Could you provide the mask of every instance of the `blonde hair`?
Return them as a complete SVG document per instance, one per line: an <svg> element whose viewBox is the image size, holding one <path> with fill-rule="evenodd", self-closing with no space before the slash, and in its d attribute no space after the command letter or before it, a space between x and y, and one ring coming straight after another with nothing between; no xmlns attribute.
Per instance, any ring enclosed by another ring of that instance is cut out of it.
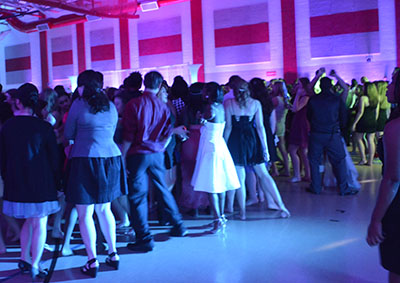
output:
<svg viewBox="0 0 400 283"><path fill-rule="evenodd" d="M368 97L370 106L375 107L377 106L379 102L379 98L378 91L376 87L373 83L369 83L369 82L365 84L365 95Z"/></svg>
<svg viewBox="0 0 400 283"><path fill-rule="evenodd" d="M387 90L387 87L388 83L384 81L378 81L377 84L377 89L379 97L379 101L380 109L385 110L390 108L391 106L392 105L388 102L386 94Z"/></svg>

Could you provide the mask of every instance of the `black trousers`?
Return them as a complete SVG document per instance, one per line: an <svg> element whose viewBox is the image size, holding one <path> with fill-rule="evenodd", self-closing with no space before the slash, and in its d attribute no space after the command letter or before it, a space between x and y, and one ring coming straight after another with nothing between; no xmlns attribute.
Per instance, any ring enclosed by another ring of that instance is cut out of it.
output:
<svg viewBox="0 0 400 283"><path fill-rule="evenodd" d="M149 175L159 195L163 206L164 212L168 217L172 225L180 225L182 222L182 218L180 214L174 198L171 193L167 189L165 183L165 174L164 155L161 151L160 153L142 154L136 154L127 156L127 168L129 173L128 178L128 197L131 209L131 220L132 226L136 234L136 242L144 242L152 240L152 236L150 233L148 222L148 202L147 198L148 192L148 179Z"/></svg>
<svg viewBox="0 0 400 283"><path fill-rule="evenodd" d="M323 153L326 152L333 169L333 172L337 180L337 183L341 193L348 191L347 176L347 168L345 160L346 155L344 150L342 141L339 133L328 134L311 132L309 138L308 153L308 157L310 165L311 175L311 189L318 193L322 191L322 177L319 169L322 162Z"/></svg>

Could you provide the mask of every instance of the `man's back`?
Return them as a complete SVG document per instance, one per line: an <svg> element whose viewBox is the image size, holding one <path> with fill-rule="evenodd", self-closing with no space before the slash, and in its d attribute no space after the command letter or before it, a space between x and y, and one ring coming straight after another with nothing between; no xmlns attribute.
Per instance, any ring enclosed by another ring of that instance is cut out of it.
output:
<svg viewBox="0 0 400 283"><path fill-rule="evenodd" d="M345 127L346 123L346 108L344 103L339 96L332 94L329 92L325 92L311 97L308 104L307 117L310 123L311 127L311 132L320 133L336 133Z"/></svg>
<svg viewBox="0 0 400 283"><path fill-rule="evenodd" d="M153 94L145 92L141 96L130 100L126 106L123 116L124 139L133 142L127 154L148 153L162 152L168 139L171 134L172 128L170 121L170 111L165 103L164 103Z"/></svg>

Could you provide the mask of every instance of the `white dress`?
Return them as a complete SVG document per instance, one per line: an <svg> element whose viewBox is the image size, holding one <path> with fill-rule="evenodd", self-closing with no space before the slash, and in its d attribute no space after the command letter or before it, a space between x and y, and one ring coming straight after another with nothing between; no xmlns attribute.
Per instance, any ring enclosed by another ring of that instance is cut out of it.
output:
<svg viewBox="0 0 400 283"><path fill-rule="evenodd" d="M223 138L225 123L213 123L209 122L204 125L201 130L201 135L199 144L199 148L197 153L196 164L191 183L195 191L201 191L211 193L222 193L228 190L238 189L240 185L239 181L233 161L225 141Z"/></svg>

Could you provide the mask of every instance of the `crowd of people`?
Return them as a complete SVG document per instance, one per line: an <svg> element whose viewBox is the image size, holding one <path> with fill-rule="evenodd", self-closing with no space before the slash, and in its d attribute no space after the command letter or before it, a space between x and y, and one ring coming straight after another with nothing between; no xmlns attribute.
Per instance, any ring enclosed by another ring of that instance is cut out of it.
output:
<svg viewBox="0 0 400 283"><path fill-rule="evenodd" d="M344 196L357 194L360 188L356 170L347 148L352 145L354 155L359 153L359 166L371 166L376 158L376 144L383 144L385 153L385 170L377 205L372 218L367 241L371 245L383 242L381 248L384 265L395 280L400 276L399 263L393 256L393 247L399 248L400 231L393 223L399 214L399 167L398 132L400 88L399 70L395 69L391 83L384 81L369 82L364 76L359 84L355 79L348 85L333 69L327 77L325 68L319 68L313 79L300 78L292 85L281 79L266 81L257 77L247 81L234 74L224 86L214 82L188 84L178 75L170 87L159 72L151 71L143 76L138 72L131 73L119 88L104 87L102 73L87 69L78 76L77 89L71 94L62 86L45 89L41 92L30 82L0 94L0 159L2 199L2 216L7 223L14 240L20 238L21 256L18 265L22 272L31 274L33 279L46 277L47 273L39 264L46 243L48 216L52 217L53 237L63 238L62 255L73 255L70 243L77 219L81 236L89 259L80 271L95 278L99 269L96 247L100 237L108 244L106 264L118 270L120 260L116 246L116 230L128 227L134 231L135 241L127 245L128 249L138 252L153 251L154 241L148 223L149 213L155 211L160 225L170 225L170 236L183 237L189 234L183 222L182 213L195 217L201 212L212 213L211 234L223 231L229 218L246 220L246 207L255 203L266 201L268 209L277 210L280 218L289 218L290 214L281 196L274 177L286 176L291 183L308 182L307 193L320 194L325 184L332 183L338 187L338 193ZM0 230L0 253L6 252L6 247ZM385 235L391 234L390 239L382 234L382 221ZM24 220L22 227L16 219Z"/></svg>

